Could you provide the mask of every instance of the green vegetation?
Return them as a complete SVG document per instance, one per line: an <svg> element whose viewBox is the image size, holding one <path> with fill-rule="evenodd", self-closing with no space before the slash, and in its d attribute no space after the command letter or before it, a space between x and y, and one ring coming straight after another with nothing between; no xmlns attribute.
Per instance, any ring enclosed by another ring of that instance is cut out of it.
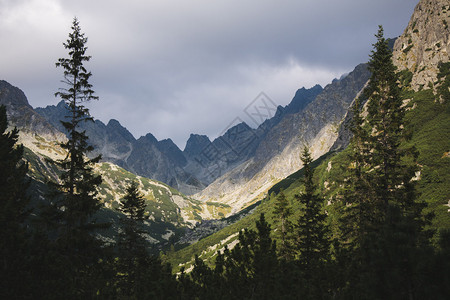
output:
<svg viewBox="0 0 450 300"><path fill-rule="evenodd" d="M406 55L409 51L410 51L413 46L413 44L410 44L410 45L406 47L403 51Z"/></svg>

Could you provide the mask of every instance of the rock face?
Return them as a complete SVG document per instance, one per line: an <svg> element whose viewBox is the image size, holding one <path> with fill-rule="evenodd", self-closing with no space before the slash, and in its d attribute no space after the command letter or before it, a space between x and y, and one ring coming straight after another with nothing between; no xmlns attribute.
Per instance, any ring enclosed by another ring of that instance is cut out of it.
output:
<svg viewBox="0 0 450 300"><path fill-rule="evenodd" d="M297 113L304 109L311 102L315 99L318 94L322 92L323 88L319 85L316 85L310 89L302 88L298 90L297 91L294 97L291 102L287 105L284 111L287 114L292 114Z"/></svg>
<svg viewBox="0 0 450 300"><path fill-rule="evenodd" d="M205 148L211 144L211 142L209 138L205 135L191 134L187 142L184 150L183 151L186 157L191 158L193 158L201 153Z"/></svg>
<svg viewBox="0 0 450 300"><path fill-rule="evenodd" d="M403 33L396 41L394 46L393 63L401 70L407 69L413 73L411 87L417 91L422 87L432 85L436 82L439 62L449 62L450 40L449 41L450 32L450 4L448 0L421 0L416 6L408 25Z"/></svg>
<svg viewBox="0 0 450 300"><path fill-rule="evenodd" d="M53 126L43 117L34 111L32 107L29 103L23 91L18 88L13 86L4 80L0 80L0 105L6 105L9 125L13 124L21 130L37 134L50 140L61 141L66 137Z"/></svg>

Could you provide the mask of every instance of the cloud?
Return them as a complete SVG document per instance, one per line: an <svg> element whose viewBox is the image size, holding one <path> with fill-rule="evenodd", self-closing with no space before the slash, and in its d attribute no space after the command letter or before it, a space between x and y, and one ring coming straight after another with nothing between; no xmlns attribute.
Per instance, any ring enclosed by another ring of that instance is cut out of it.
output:
<svg viewBox="0 0 450 300"><path fill-rule="evenodd" d="M180 0L155 1L83 0L75 1L53 0L2 0L0 4L0 35L2 39L0 46L0 77L23 89L33 106L44 106L59 101L52 96L59 86L63 71L54 67L56 59L67 55L61 43L67 39L73 16L79 17L81 27L88 37L88 53L93 58L86 66L93 72L92 83L101 101L91 104L91 114L105 122L112 118L117 119L137 137L151 131L159 139L171 137L182 148L190 132L208 134L213 138L236 117L240 115L247 104L263 91L281 105L287 105L297 89L303 86L309 87L317 83L324 85L360 63L367 60L378 24L384 24L386 36L398 36L406 26L415 4L408 0L351 0L331 1L319 0L253 1L221 0L217 1L201 0L186 1Z"/></svg>

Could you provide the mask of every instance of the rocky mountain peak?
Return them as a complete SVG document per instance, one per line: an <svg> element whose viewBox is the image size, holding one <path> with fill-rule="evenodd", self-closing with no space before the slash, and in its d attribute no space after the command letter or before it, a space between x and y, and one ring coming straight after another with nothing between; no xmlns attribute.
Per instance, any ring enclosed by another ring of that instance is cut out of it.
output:
<svg viewBox="0 0 450 300"><path fill-rule="evenodd" d="M153 134L149 133L146 134L146 135L139 138L138 141L141 141L147 143L153 144L157 144L158 142L156 138L155 138Z"/></svg>
<svg viewBox="0 0 450 300"><path fill-rule="evenodd" d="M408 25L402 35L396 41L394 46L393 63L401 70L407 69L413 73L413 77L411 83L411 87L416 91L425 86L433 85L437 78L438 68L439 62L449 62L450 40L449 41L450 32L450 4L448 0L421 0L416 6Z"/></svg>
<svg viewBox="0 0 450 300"><path fill-rule="evenodd" d="M312 102L319 93L322 92L323 88L319 85L318 84L313 87L309 89L304 88L303 86L302 88L297 90L294 97L291 102L287 105L285 109L285 113L297 113L302 110L311 102Z"/></svg>
<svg viewBox="0 0 450 300"><path fill-rule="evenodd" d="M13 86L9 83L3 80L0 80L0 104L2 104L8 107L18 107L25 106L31 108L31 105L29 104L27 99L23 91L18 88Z"/></svg>
<svg viewBox="0 0 450 300"><path fill-rule="evenodd" d="M34 133L52 140L62 141L65 139L64 135L55 128L44 118L33 110L32 106L29 103L23 91L3 80L0 80L0 105L5 105L7 109L8 119L9 123L17 127L22 131L26 131Z"/></svg>
<svg viewBox="0 0 450 300"><path fill-rule="evenodd" d="M193 157L201 153L211 142L209 138L205 135L194 134L190 134L190 136L188 140L187 141L184 151L185 155L190 156L188 157Z"/></svg>
<svg viewBox="0 0 450 300"><path fill-rule="evenodd" d="M186 165L187 161L183 153L173 141L169 138L170 139L166 139L159 141L157 146L159 150L163 153L172 161L178 166L182 166Z"/></svg>
<svg viewBox="0 0 450 300"><path fill-rule="evenodd" d="M116 133L122 137L127 141L130 142L134 142L135 140L134 136L124 127L120 124L120 122L114 119L111 119L106 126L109 131L112 131Z"/></svg>

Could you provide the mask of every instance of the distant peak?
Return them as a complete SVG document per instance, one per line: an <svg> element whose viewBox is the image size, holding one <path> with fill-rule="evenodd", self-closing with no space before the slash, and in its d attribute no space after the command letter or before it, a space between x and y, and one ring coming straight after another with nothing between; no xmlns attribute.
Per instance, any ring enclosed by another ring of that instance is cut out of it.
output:
<svg viewBox="0 0 450 300"><path fill-rule="evenodd" d="M107 125L108 126L121 126L120 122L118 120L114 119L110 119Z"/></svg>
<svg viewBox="0 0 450 300"><path fill-rule="evenodd" d="M175 145L175 144L172 140L171 138L168 138L164 139L158 142L161 143L167 144L171 144Z"/></svg>
<svg viewBox="0 0 450 300"><path fill-rule="evenodd" d="M64 100L61 100L56 106L56 107L60 108L64 108L68 106L67 105Z"/></svg>
<svg viewBox="0 0 450 300"><path fill-rule="evenodd" d="M4 104L8 105L17 106L15 105L22 106L27 106L31 108L31 105L29 104L27 99L23 91L17 87L14 86L4 80L0 80L0 104Z"/></svg>
<svg viewBox="0 0 450 300"><path fill-rule="evenodd" d="M147 140L153 143L157 143L159 141L150 133L148 133L143 137Z"/></svg>
<svg viewBox="0 0 450 300"><path fill-rule="evenodd" d="M185 147L184 152L189 155L195 155L201 152L205 147L211 143L211 142L208 136L204 135L194 134L190 134L190 136L186 143Z"/></svg>

